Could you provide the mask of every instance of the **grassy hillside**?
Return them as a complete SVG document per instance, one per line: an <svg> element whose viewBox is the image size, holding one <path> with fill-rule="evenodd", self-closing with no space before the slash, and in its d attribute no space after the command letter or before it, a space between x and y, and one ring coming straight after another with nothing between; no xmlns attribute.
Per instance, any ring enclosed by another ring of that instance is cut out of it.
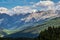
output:
<svg viewBox="0 0 60 40"><path fill-rule="evenodd" d="M53 26L56 27L60 26L60 17L56 17L58 18L55 18L44 23L40 25L39 24L32 28L27 29L22 31L23 32L30 32L34 34L36 33L40 33L40 31L42 31L46 29L51 26L52 28Z"/></svg>
<svg viewBox="0 0 60 40"><path fill-rule="evenodd" d="M29 37L25 38L27 37L22 37L20 38L21 37L17 38L8 37L6 38L0 38L1 40L5 39L3 40L60 40L60 25L58 28L54 28L54 27L55 26L51 27L52 26L48 27L48 29L40 32L38 37L34 38L27 38ZM18 34L19 34L19 33L18 32ZM21 35L20 34L20 36L21 36Z"/></svg>

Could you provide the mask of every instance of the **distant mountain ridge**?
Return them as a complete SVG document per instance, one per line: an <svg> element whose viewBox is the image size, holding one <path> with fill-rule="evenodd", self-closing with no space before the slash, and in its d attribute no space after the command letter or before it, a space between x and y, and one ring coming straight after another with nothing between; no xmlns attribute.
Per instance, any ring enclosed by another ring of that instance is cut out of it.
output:
<svg viewBox="0 0 60 40"><path fill-rule="evenodd" d="M42 24L48 21L57 17L60 17L60 10L52 11L54 10L50 10L46 11L39 11L31 13L28 13L24 15L22 14L17 15L17 14L11 16L4 13L1 14L0 12L0 28L3 28L0 30L4 30L2 31L8 34L15 33L29 28L35 27L35 25L40 24ZM48 22L48 24L49 24L49 23ZM13 31L12 32L12 30L13 30Z"/></svg>
<svg viewBox="0 0 60 40"><path fill-rule="evenodd" d="M28 13L24 15L22 14L16 15L16 14L12 16L10 16L4 13L0 14L0 19L4 19L0 25L1 26L6 28L7 29L11 28L12 27L13 28L17 26L17 27L20 26L27 24L32 24L30 23L34 24L32 23L40 21L43 20L47 19L46 18L50 19L49 18L57 17L59 13L59 10L58 13L53 13L55 12L48 10L50 11L45 12L47 11L42 11L38 12L40 11L33 13ZM5 27L6 26L8 27Z"/></svg>

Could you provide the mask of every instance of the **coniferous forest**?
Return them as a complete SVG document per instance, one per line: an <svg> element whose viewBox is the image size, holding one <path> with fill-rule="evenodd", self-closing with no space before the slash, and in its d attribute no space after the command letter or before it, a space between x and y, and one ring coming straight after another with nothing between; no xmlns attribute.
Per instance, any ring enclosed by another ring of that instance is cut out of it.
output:
<svg viewBox="0 0 60 40"><path fill-rule="evenodd" d="M45 30L40 32L39 36L36 38L0 38L0 40L60 40L60 27L58 27L54 28L54 26L52 27L48 27L47 31L45 28Z"/></svg>

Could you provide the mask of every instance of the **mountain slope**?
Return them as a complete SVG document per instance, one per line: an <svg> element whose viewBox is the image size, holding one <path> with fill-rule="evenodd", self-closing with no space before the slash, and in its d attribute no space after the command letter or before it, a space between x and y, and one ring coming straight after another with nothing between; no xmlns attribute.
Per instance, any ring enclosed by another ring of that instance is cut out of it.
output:
<svg viewBox="0 0 60 40"><path fill-rule="evenodd" d="M8 37L15 37L13 38L20 37L29 37L27 38L37 37L39 35L40 31L42 31L46 29L51 26L52 28L53 26L56 27L60 26L60 17L58 17L53 19L52 19L40 25L39 24L34 27L26 29L22 31L17 32L10 35L5 36ZM19 35L20 35L20 36L19 37Z"/></svg>
<svg viewBox="0 0 60 40"><path fill-rule="evenodd" d="M35 33L36 30L36 33L41 33L39 32L45 29L46 29L51 26L52 28L53 26L56 27L60 26L60 17L56 17L56 18L50 20L42 24L40 24L36 23L39 24L34 27L21 31L24 32L30 32Z"/></svg>
<svg viewBox="0 0 60 40"><path fill-rule="evenodd" d="M43 21L47 19L51 19L58 16L58 13L53 13L55 12L50 10L48 11L43 11L31 13L28 13L24 15L22 13L18 15L16 14L15 14L11 16L5 13L3 13L1 14L0 12L0 20L3 19L1 23L0 22L0 27L4 27L2 28L10 30L14 30L18 28L22 29L20 28L24 29L26 27L21 27L27 25L27 23L29 27L31 24L34 25L34 23L38 22L42 23Z"/></svg>
<svg viewBox="0 0 60 40"><path fill-rule="evenodd" d="M0 28L3 28L1 30L6 33L7 35L14 34L14 33L21 32L22 31L22 32L27 32L27 33L30 33L30 32L34 34L37 33L37 34L40 33L39 30L42 30L48 27L48 26L50 26L50 25L56 25L57 26L56 24L59 24L57 23L55 24L55 21L50 19L53 19L57 17L60 17L59 15L60 15L59 12L60 10L59 11L56 11L57 13L55 13L54 11L51 10L48 10L48 11L39 11L39 12L28 13L24 15L22 13L18 15L17 14L15 14L11 16L5 13L2 13L2 14L0 13ZM43 26L41 26L36 28L36 27L38 24L41 25L42 24ZM59 18L56 21L58 21ZM51 20L50 23L49 20ZM30 28L33 28L30 30ZM44 26L43 24L45 24ZM28 31L25 31L28 30ZM4 34L3 35L5 36ZM53 21L51 22L51 21ZM54 22L52 23L52 22ZM23 30L25 30L23 31ZM43 23L43 24L42 24ZM13 31L12 31L13 30ZM1 33L0 33L1 34Z"/></svg>

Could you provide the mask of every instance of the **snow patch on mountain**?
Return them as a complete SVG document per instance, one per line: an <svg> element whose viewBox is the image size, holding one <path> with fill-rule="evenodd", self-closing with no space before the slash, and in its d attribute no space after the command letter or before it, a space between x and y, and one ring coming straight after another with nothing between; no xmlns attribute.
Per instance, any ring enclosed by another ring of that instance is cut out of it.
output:
<svg viewBox="0 0 60 40"><path fill-rule="evenodd" d="M42 19L50 18L51 17L55 17L53 16L57 17L58 15L56 12L55 14L53 10L49 12L47 11L48 12L44 11L40 13L38 13L34 12L36 13L32 13L27 17L21 19L24 20L26 21L24 22L28 22L34 18L34 19L38 21Z"/></svg>

